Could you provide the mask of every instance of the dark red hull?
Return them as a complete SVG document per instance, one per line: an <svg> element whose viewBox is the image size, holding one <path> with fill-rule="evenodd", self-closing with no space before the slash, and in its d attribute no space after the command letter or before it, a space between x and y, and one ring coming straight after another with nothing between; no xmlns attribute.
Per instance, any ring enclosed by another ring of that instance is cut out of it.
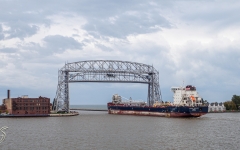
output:
<svg viewBox="0 0 240 150"><path fill-rule="evenodd" d="M139 106L128 106L118 105L114 105L111 103L109 103L108 106L108 113L111 114L131 115L153 116L168 117L199 117L206 114L208 111L208 107L206 106L193 107L179 106L171 106L155 107L151 107L143 106L145 107Z"/></svg>

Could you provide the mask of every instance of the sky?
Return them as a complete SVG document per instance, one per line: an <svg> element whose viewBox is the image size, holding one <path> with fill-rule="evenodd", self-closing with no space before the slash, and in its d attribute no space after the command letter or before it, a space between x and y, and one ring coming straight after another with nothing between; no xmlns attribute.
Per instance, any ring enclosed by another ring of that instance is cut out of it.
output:
<svg viewBox="0 0 240 150"><path fill-rule="evenodd" d="M234 0L225 1L221 0L148 0L120 0L43 0L39 1L29 0L0 0L0 99L7 98L7 89L11 90L11 97L26 95L30 97L48 96L52 101L56 94L58 79L58 71L66 63L90 60L116 60L136 62L151 65L159 71L159 80L163 101L172 101L173 95L170 88L174 86L194 85L203 99L212 102L223 102L231 99L234 94L240 95L240 1ZM143 84L117 83L70 83L70 105L105 104L111 100L113 94L118 94L126 98L132 97L133 100L147 100L147 85Z"/></svg>

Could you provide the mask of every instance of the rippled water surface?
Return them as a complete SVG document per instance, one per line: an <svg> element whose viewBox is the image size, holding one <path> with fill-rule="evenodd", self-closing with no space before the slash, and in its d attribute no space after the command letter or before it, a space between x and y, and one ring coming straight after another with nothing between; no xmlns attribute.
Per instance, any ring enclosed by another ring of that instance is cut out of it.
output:
<svg viewBox="0 0 240 150"><path fill-rule="evenodd" d="M240 113L214 113L208 114L199 118L170 118L143 116L111 115L104 111L99 111L95 112L89 111L80 111L80 115L72 117L53 117L31 118L0 118L0 127L5 126L9 127L6 131L6 139L0 145L1 150L53 150L79 150L77 149L86 150L118 150L124 149L128 150L171 149L187 149L191 150L196 149L228 149L235 150L240 149Z"/></svg>

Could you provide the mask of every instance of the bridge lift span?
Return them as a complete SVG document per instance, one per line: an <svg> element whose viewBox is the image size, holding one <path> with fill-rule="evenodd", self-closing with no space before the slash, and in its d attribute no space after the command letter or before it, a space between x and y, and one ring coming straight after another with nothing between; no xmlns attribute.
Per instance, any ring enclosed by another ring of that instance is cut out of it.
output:
<svg viewBox="0 0 240 150"><path fill-rule="evenodd" d="M90 60L88 61L82 61L70 63L65 64L58 72L58 84L57 88L56 95L53 102L53 110L56 111L62 110L63 111L69 112L69 83L76 82L101 82L124 83L141 83L148 84L148 105L152 105L156 101L161 101L161 95L159 81L159 72L152 66L140 63L126 61L108 60Z"/></svg>

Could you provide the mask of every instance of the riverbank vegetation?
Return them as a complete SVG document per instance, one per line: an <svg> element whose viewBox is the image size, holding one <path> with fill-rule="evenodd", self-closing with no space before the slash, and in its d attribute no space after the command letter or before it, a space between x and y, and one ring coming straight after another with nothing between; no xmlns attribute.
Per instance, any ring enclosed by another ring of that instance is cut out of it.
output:
<svg viewBox="0 0 240 150"><path fill-rule="evenodd" d="M240 107L240 96L234 95L233 95L232 99L229 101L224 102L224 106L226 107L226 110L238 110Z"/></svg>

